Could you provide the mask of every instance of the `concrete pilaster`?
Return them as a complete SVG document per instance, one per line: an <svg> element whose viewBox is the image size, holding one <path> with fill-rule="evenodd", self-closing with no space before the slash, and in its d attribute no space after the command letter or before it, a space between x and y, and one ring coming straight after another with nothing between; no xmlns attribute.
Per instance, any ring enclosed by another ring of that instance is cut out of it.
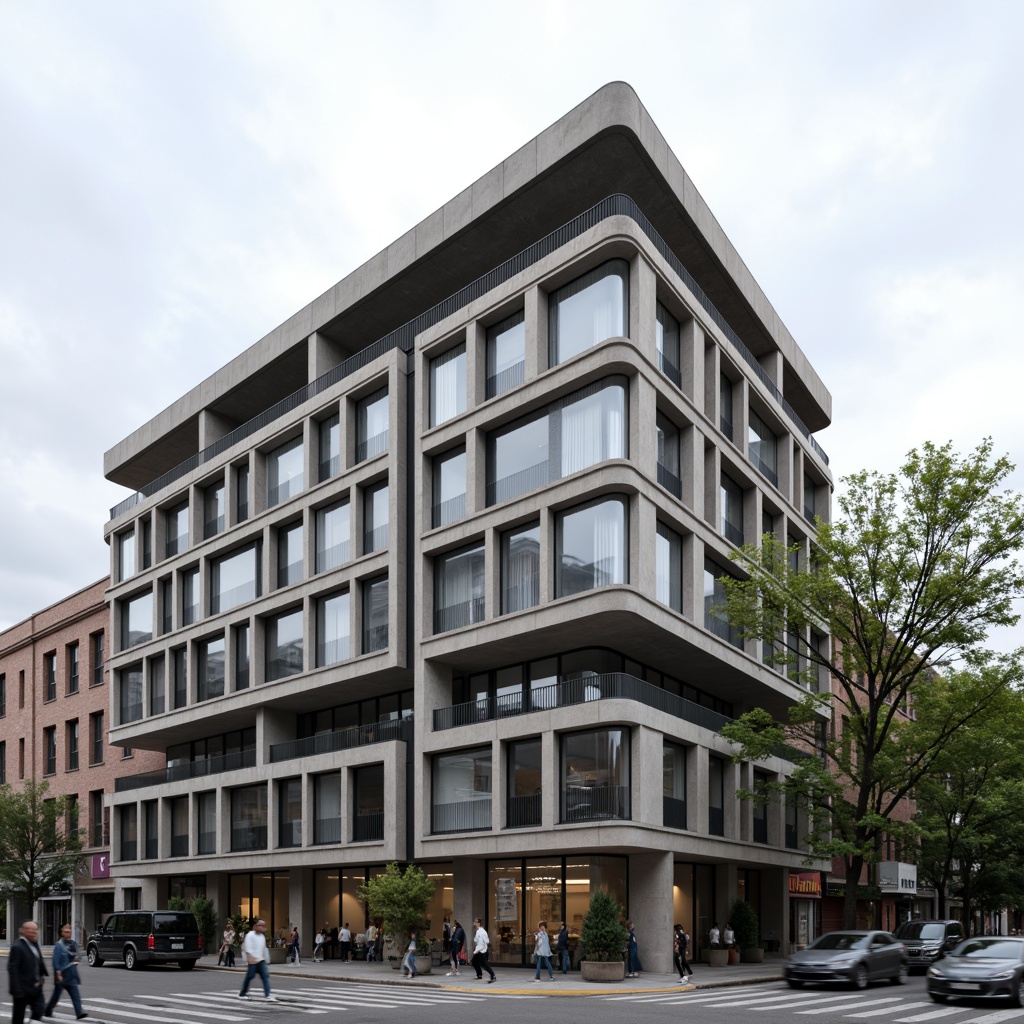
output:
<svg viewBox="0 0 1024 1024"><path fill-rule="evenodd" d="M639 956L645 971L664 973L672 972L673 878L673 856L671 852L632 854L630 858L630 903L626 915L633 920L637 938Z"/></svg>

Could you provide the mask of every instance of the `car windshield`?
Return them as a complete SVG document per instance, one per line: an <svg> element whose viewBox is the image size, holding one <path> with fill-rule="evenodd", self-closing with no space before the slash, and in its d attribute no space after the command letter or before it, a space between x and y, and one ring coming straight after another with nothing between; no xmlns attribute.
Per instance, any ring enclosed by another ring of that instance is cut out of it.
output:
<svg viewBox="0 0 1024 1024"><path fill-rule="evenodd" d="M941 941L944 936L944 928L942 924L917 921L910 921L900 925L894 935L900 939L923 940L932 940Z"/></svg>
<svg viewBox="0 0 1024 1024"><path fill-rule="evenodd" d="M864 948L867 944L868 936L864 933L839 932L835 933L828 933L818 938L809 948L825 950L840 950Z"/></svg>
<svg viewBox="0 0 1024 1024"><path fill-rule="evenodd" d="M1015 960L1020 960L1024 944L1018 940L980 937L963 942L953 951L953 955L962 957Z"/></svg>

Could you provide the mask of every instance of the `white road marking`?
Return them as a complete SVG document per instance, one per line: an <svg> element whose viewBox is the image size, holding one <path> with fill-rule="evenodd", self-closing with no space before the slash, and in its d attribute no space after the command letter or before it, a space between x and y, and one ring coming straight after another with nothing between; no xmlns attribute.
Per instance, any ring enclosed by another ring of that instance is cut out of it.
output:
<svg viewBox="0 0 1024 1024"><path fill-rule="evenodd" d="M878 1009L859 1013L846 1014L845 1017L856 1018L869 1018L893 1013L894 1008L890 1007L879 1010ZM910 1009L932 1005L928 1002L911 1002L903 1005L900 1009Z"/></svg>
<svg viewBox="0 0 1024 1024"><path fill-rule="evenodd" d="M884 1004L890 1004L889 1009L896 1009L890 1005L893 1003L898 1003L902 1001L900 997L886 997L869 1000L857 1001L849 1004L849 1008ZM826 1006L803 1010L795 1011L801 1015L810 1015L823 1013L838 1012L848 1008L843 1006Z"/></svg>

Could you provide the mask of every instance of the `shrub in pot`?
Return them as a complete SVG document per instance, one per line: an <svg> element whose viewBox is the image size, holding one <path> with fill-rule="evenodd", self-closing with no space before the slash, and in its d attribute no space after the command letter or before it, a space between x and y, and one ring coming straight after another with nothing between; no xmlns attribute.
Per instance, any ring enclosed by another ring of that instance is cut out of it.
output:
<svg viewBox="0 0 1024 1024"><path fill-rule="evenodd" d="M741 954L742 960L749 963L762 962L763 958L763 950L759 945L759 924L757 916L753 908L747 901L737 900L732 907L730 918L736 938L736 945Z"/></svg>
<svg viewBox="0 0 1024 1024"><path fill-rule="evenodd" d="M602 889L593 894L581 927L581 944L586 952L580 963L581 975L584 981L623 981L625 971L622 952L629 936L622 920L623 910L606 891Z"/></svg>

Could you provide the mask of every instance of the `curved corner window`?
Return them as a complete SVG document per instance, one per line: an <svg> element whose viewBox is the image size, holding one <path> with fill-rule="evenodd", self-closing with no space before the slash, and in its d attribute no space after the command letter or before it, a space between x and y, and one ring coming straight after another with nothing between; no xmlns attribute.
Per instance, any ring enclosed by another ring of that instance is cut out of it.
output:
<svg viewBox="0 0 1024 1024"><path fill-rule="evenodd" d="M628 289L629 263L623 259L614 259L605 263L554 292L549 299L549 365L555 366L611 337L628 337Z"/></svg>
<svg viewBox="0 0 1024 1024"><path fill-rule="evenodd" d="M563 597L600 587L627 583L627 498L622 494L586 503L560 514L557 519L556 596Z"/></svg>

